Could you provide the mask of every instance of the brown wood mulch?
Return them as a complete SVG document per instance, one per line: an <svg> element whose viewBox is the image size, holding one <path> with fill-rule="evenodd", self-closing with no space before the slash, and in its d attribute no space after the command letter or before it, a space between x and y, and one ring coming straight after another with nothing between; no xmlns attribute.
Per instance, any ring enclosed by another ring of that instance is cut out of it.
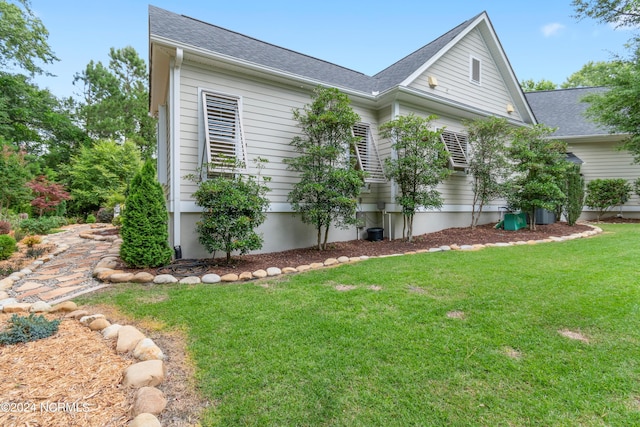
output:
<svg viewBox="0 0 640 427"><path fill-rule="evenodd" d="M123 370L132 363L117 355L109 342L101 338L98 333L90 330L73 319L65 319L60 323L58 333L48 338L21 344L0 347L0 426L63 427L73 426L100 427L112 427L125 426L129 420L132 392L120 386ZM12 315L0 313L0 325L5 325ZM47 315L50 320L56 317Z"/></svg>
<svg viewBox="0 0 640 427"><path fill-rule="evenodd" d="M370 257L402 253L454 244L465 245L536 240L540 240L553 236L559 237L591 230L587 224L577 224L570 226L563 222L537 226L535 231L524 229L509 231L494 228L494 224L481 225L472 230L468 227L450 228L414 237L414 241L409 243L400 239L376 241L356 240L330 243L328 249L319 251L314 247L295 249L279 252L233 256L230 265L225 265L223 258L191 260L179 260L174 265L198 264L190 273L188 267L177 271L165 268L143 270L153 274L173 274L177 277L189 275L201 276L208 273L223 275L229 273L251 272L270 267L295 267L316 262L323 263L327 258L370 256ZM126 271L137 272L142 270L127 269L122 263L118 268ZM223 256L218 252L217 257Z"/></svg>

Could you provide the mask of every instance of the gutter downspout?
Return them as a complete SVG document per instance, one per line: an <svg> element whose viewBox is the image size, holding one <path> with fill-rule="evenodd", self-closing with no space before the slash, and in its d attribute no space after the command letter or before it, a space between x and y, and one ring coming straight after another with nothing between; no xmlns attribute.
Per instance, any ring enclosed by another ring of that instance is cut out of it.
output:
<svg viewBox="0 0 640 427"><path fill-rule="evenodd" d="M180 190L180 135L181 131L180 126L180 110L181 108L180 101L181 66L183 61L183 49L177 48L172 70L171 71L170 94L171 118L171 172L171 209L173 213L173 247L181 246L181 221Z"/></svg>

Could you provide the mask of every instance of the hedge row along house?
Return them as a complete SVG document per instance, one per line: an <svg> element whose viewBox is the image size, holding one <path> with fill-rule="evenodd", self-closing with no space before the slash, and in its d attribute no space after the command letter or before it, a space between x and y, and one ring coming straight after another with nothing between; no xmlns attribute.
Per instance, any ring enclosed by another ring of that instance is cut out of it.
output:
<svg viewBox="0 0 640 427"><path fill-rule="evenodd" d="M584 173L587 178L610 177L609 171L633 178L640 175L637 165L631 166L631 157L613 149L619 139L588 125L584 132L554 121L557 117L586 124L579 114L578 90L524 95L486 12L476 15L435 40L372 76L261 41L202 21L150 6L149 12L150 70L150 110L158 119L158 179L165 186L169 213L170 244L181 247L183 258L207 257L195 231L200 212L192 196L198 186L184 177L194 173L218 154L232 154L247 165L247 173L254 173L251 160L260 157L270 160L262 173L271 177L269 219L259 228L265 237L264 252L314 246L316 237L315 231L296 217L286 198L297 178L282 161L293 155L290 141L300 131L291 111L309 104L314 89L318 86L333 87L348 95L353 109L362 118L352 131L362 138L356 148L357 165L369 174L358 202L359 227L330 230L331 241L351 240L365 237L367 228L384 228L384 238L396 238L402 235L402 213L395 201L396 185L385 177L382 166L384 159L393 155L390 141L379 138L379 125L402 115L438 116L434 126L444 129L442 137L450 156L451 175L439 188L445 200L442 209L417 213L414 222L414 235L446 228L468 226L470 222L472 193L466 173L467 154L463 120L494 116L506 118L513 127L532 125L541 121L559 128L557 137L568 139L573 154L584 161ZM498 220L503 201L485 207L482 222L486 223ZM560 107L560 101L572 102L571 110L557 116L552 108Z"/></svg>

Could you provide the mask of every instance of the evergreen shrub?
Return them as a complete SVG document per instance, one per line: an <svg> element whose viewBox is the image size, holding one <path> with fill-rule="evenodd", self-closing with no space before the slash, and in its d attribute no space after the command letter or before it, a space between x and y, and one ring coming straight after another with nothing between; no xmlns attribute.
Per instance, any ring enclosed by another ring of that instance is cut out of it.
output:
<svg viewBox="0 0 640 427"><path fill-rule="evenodd" d="M41 315L37 316L32 313L28 317L20 316L14 314L9 321L9 325L6 330L0 333L0 345L9 345L33 341L48 337L54 335L58 330L60 320L55 320L49 321Z"/></svg>
<svg viewBox="0 0 640 427"><path fill-rule="evenodd" d="M123 241L120 251L120 258L130 267L137 268L158 267L170 263L172 252L168 242L168 217L164 197L164 193L160 184L155 178L155 169L151 161L147 161L141 170L132 180L122 216L122 225L120 232Z"/></svg>
<svg viewBox="0 0 640 427"><path fill-rule="evenodd" d="M5 234L0 235L0 260L5 260L9 258L17 249L16 240L12 236Z"/></svg>

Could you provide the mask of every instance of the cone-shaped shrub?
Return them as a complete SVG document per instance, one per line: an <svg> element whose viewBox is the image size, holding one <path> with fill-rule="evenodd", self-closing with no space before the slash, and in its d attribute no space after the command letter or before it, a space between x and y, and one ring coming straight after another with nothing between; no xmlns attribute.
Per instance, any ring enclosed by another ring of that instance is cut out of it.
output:
<svg viewBox="0 0 640 427"><path fill-rule="evenodd" d="M120 258L130 267L142 268L163 266L170 262L172 253L168 243L168 217L162 188L155 178L155 168L151 162L147 161L140 172L132 180L122 216L122 226L120 232L123 241L120 251Z"/></svg>

